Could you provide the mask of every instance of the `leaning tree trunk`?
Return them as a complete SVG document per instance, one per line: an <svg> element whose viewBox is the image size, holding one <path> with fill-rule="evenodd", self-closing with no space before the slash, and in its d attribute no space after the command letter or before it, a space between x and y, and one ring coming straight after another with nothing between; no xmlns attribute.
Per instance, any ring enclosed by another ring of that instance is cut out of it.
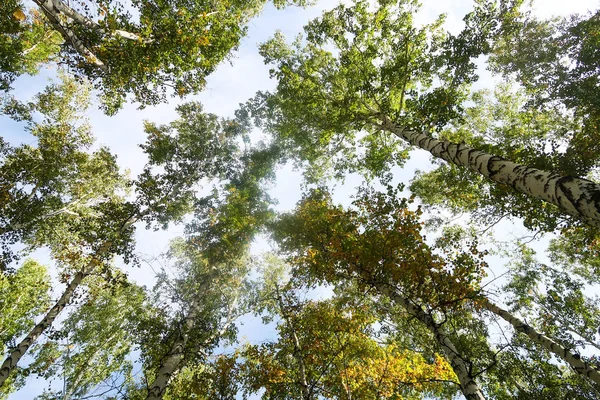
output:
<svg viewBox="0 0 600 400"><path fill-rule="evenodd" d="M60 4L64 5L61 1L57 2L50 0L32 0L37 4L52 26L62 35L64 40L70 43L75 51L85 58L90 64L99 69L105 74L108 70L107 66L91 51L75 33L74 31L61 22L62 12L60 9Z"/></svg>
<svg viewBox="0 0 600 400"><path fill-rule="evenodd" d="M373 284L380 293L384 294L397 304L404 308L408 313L424 324L434 336L436 341L440 346L445 355L458 378L460 389L467 400L485 400L484 395L472 376L470 371L470 367L463 356L459 352L446 331L440 324L436 323L432 316L428 314L420 308L411 303L409 299L405 299L386 284Z"/></svg>
<svg viewBox="0 0 600 400"><path fill-rule="evenodd" d="M505 310L501 308L484 298L483 300L478 300L478 304L485 309L499 316L512 325L517 331L525 334L535 342L545 348L570 365L576 372L589 378L596 383L600 385L600 371L595 367L581 360L579 356L571 352L563 346L541 333L534 328Z"/></svg>
<svg viewBox="0 0 600 400"><path fill-rule="evenodd" d="M178 371L185 358L185 348L187 344L189 336L189 332L193 327L196 314L193 309L184 319L182 328L173 345L167 354L162 360L156 375L155 379L149 388L146 400L157 400L162 399L167 388L170 380L174 373Z"/></svg>
<svg viewBox="0 0 600 400"><path fill-rule="evenodd" d="M578 218L595 227L600 227L600 184L584 179L570 176L562 176L552 173L509 161L502 158L469 147L465 145L435 139L423 133L405 130L397 126L385 116L379 116L382 120L381 128L414 145L429 152L435 156L459 166L465 167L486 177L496 182L510 186L519 191L555 205L565 212Z"/></svg>
<svg viewBox="0 0 600 400"><path fill-rule="evenodd" d="M78 272L67 286L60 298L44 317L10 353L0 368L0 388L29 348L46 329L51 326L60 313L70 301L75 291L86 276L89 275L98 264L101 257L108 252L111 242L105 242L101 247L94 255L88 264L82 270Z"/></svg>

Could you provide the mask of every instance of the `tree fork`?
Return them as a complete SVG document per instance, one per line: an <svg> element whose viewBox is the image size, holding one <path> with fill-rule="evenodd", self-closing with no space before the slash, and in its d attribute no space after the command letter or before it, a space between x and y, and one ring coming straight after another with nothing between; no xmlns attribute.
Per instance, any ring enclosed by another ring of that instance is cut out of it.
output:
<svg viewBox="0 0 600 400"><path fill-rule="evenodd" d="M96 55L85 46L79 37L76 36L74 32L61 24L60 19L57 13L60 13L60 10L56 9L53 0L32 0L38 5L53 27L62 35L64 39L70 41L75 51L85 58L89 62L103 72L107 72L108 68Z"/></svg>
<svg viewBox="0 0 600 400"><path fill-rule="evenodd" d="M431 316L424 312L421 308L414 305L407 299L404 298L387 285L380 283L373 283L379 292L387 296L406 310L410 314L426 326L430 332L434 335L437 342L440 346L458 378L460 390L467 400L484 400L486 399L479 387L471 375L469 366L466 361L460 354L452 341L440 325L435 322Z"/></svg>
<svg viewBox="0 0 600 400"><path fill-rule="evenodd" d="M499 157L472 148L466 145L435 139L423 133L403 129L394 124L387 116L377 115L383 121L378 127L391 133L413 145L430 152L434 156L459 166L465 167L496 182L510 186L516 190L544 201L553 204L563 211L582 220L590 225L600 229L600 184L581 178L569 176L563 176L509 161Z"/></svg>

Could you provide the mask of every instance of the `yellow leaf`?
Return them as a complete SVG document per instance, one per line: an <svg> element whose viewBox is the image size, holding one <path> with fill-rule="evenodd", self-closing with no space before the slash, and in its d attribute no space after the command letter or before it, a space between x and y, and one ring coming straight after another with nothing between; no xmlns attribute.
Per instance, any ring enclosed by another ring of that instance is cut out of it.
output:
<svg viewBox="0 0 600 400"><path fill-rule="evenodd" d="M25 20L26 19L26 15L24 13L21 9L16 9L13 13L13 17L16 19L21 22Z"/></svg>

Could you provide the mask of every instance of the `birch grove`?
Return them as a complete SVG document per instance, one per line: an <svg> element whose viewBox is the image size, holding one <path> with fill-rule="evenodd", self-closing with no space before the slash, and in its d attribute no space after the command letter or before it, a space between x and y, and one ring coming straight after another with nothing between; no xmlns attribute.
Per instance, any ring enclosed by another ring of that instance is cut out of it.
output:
<svg viewBox="0 0 600 400"><path fill-rule="evenodd" d="M313 5L307 1L274 0L261 16L265 1L135 1L128 5L112 0L8 0L0 5L0 121L5 130L0 138L0 332L3 362L0 368L0 398L157 400L258 398L288 400L432 399L600 399L600 295L600 220L598 76L600 24L598 11L543 20L520 0L482 0L470 5L458 24L458 3L450 14L429 18L447 5L405 0L372 2L360 0L334 6L316 3L325 10L289 8L279 15L274 8ZM30 93L38 72L53 79L36 96ZM502 81L493 88L481 75L482 65Z"/></svg>

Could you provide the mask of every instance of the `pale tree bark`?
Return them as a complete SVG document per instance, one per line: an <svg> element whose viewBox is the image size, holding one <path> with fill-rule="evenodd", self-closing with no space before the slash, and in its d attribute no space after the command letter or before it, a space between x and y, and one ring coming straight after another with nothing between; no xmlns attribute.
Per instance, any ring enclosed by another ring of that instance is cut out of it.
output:
<svg viewBox="0 0 600 400"><path fill-rule="evenodd" d="M19 343L10 353L0 368L0 388L29 348L46 329L51 326L60 313L70 302L76 290L79 286L84 278L93 272L94 268L101 263L101 259L108 253L112 244L110 241L106 241L95 253L87 265L80 271L76 273L73 279L69 283L59 299L43 318ZM123 223L119 231L123 232L138 221L147 212L142 212L131 217Z"/></svg>
<svg viewBox="0 0 600 400"><path fill-rule="evenodd" d="M308 382L305 364L302 355L302 348L294 326L285 308L284 301L277 287L276 291L279 306L281 314L284 320L291 332L294 346L293 356L298 363L299 372L302 397L305 400L311 400L312 398Z"/></svg>
<svg viewBox="0 0 600 400"><path fill-rule="evenodd" d="M77 272L60 297L53 307L49 310L42 320L22 339L14 349L12 349L0 368L0 388L20 361L29 348L46 329L51 326L60 313L70 302L76 290L84 278L89 275L100 262L99 259L103 257L108 251L111 245L111 242L106 242L94 255L90 261L81 271Z"/></svg>
<svg viewBox="0 0 600 400"><path fill-rule="evenodd" d="M57 9L54 0L33 0L40 8L54 28L62 35L64 39L70 42L74 49L76 51L81 55L90 63L102 71L107 73L107 67L102 60L99 59L92 51L88 49L77 35L70 29L62 24L60 15L61 13L60 9Z"/></svg>
<svg viewBox="0 0 600 400"><path fill-rule="evenodd" d="M434 336L436 341L444 353L459 381L460 390L467 400L485 400L483 393L472 376L470 366L466 360L457 349L450 337L441 324L436 323L432 316L425 312L422 308L415 305L408 299L406 299L397 293L394 289L387 285L379 283L373 283L377 290L405 309L409 314L425 325Z"/></svg>
<svg viewBox="0 0 600 400"><path fill-rule="evenodd" d="M523 333L535 342L543 347L571 366L576 372L589 378L597 384L600 384L600 371L595 367L582 360L579 356L573 353L563 346L538 331L533 327L510 313L491 302L487 298L479 299L477 303L483 308L500 317L512 325L516 331Z"/></svg>
<svg viewBox="0 0 600 400"><path fill-rule="evenodd" d="M179 369L184 360L185 353L184 351L189 339L189 333L194 325L194 321L197 312L194 306L188 314L187 314L182 324L180 332L168 353L161 361L157 374L153 382L150 386L146 399L149 400L155 400L162 399L172 377Z"/></svg>
<svg viewBox="0 0 600 400"><path fill-rule="evenodd" d="M146 400L158 400L162 399L170 381L173 376L182 366L185 361L185 352L189 338L190 331L193 329L199 310L199 304L196 302L190 305L190 309L183 320L177 336L169 351L163 358L160 363L155 379L149 388ZM197 296L201 296L202 293L206 293L213 281L215 273L211 273L201 284Z"/></svg>
<svg viewBox="0 0 600 400"><path fill-rule="evenodd" d="M413 145L425 150L437 157L459 166L465 167L496 182L510 186L518 191L555 205L564 212L576 217L595 227L600 227L600 184L585 179L569 176L563 176L509 161L502 158L469 147L465 145L433 138L426 134L402 129L385 116L377 115L382 121L380 128L391 133Z"/></svg>
<svg viewBox="0 0 600 400"><path fill-rule="evenodd" d="M147 44L155 41L151 38L143 38L139 35L134 33L122 30L114 30L108 31L99 24L66 4L61 0L34 0L42 10L47 10L44 12L50 12L56 21L60 22L59 14L61 14L71 21L97 33L99 35L104 36L121 37L129 40L136 41ZM78 52L82 52L77 49Z"/></svg>

